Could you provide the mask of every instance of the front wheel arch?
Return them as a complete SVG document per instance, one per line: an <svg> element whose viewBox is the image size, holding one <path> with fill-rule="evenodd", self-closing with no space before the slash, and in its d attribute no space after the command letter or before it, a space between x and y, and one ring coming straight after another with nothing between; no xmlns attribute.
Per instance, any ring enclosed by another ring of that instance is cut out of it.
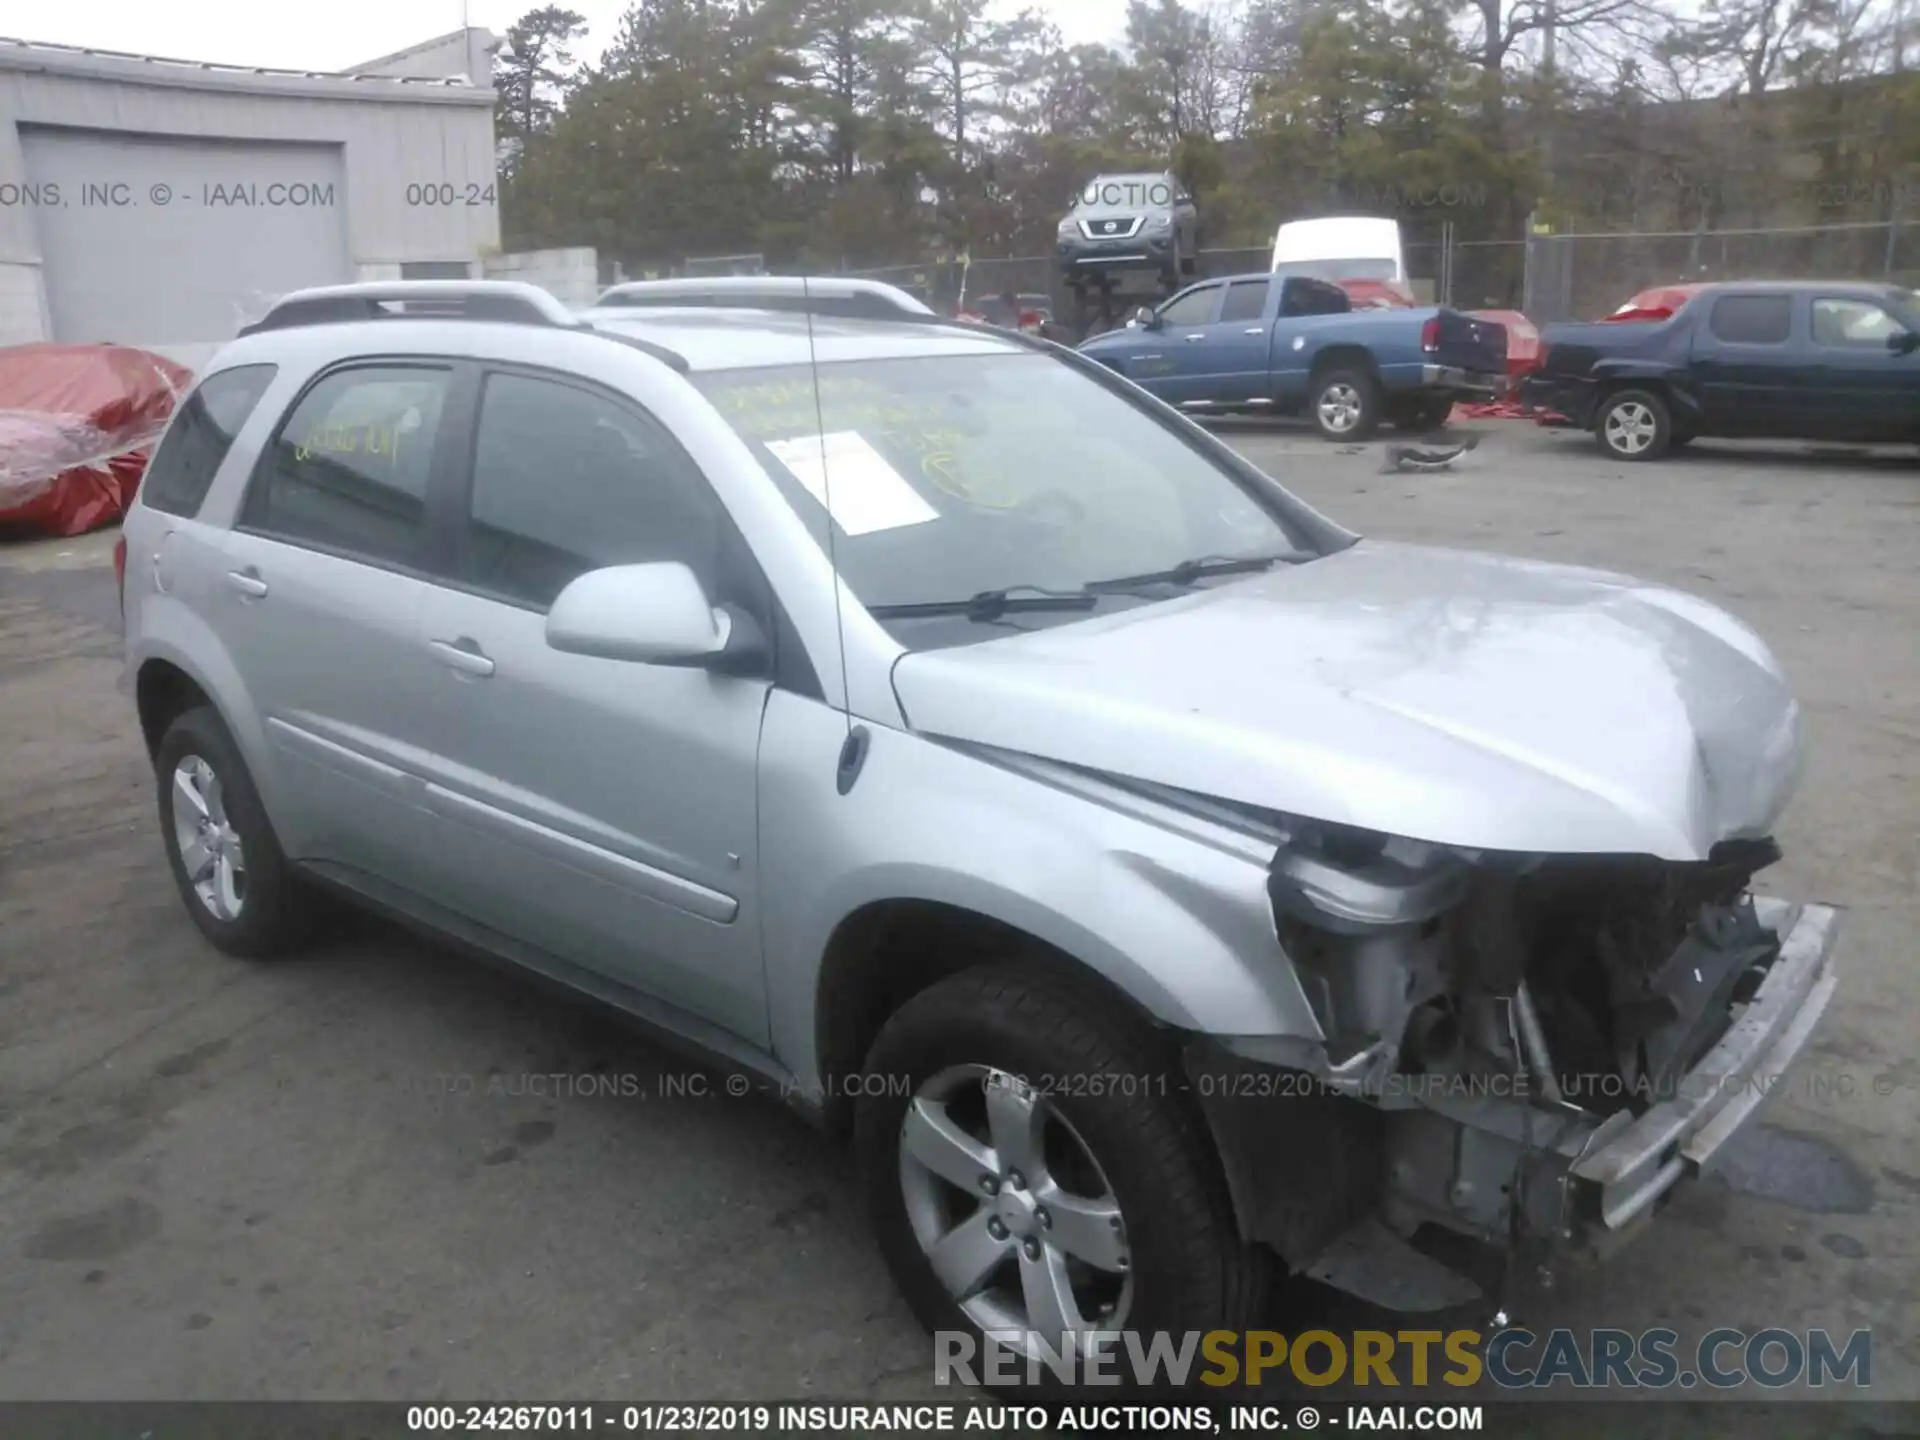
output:
<svg viewBox="0 0 1920 1440"><path fill-rule="evenodd" d="M893 1014L923 991L963 971L1014 958L1034 971L1094 987L1152 1025L1164 1024L1138 1000L1094 967L1047 941L1005 921L947 902L905 898L873 902L846 916L834 930L821 965L816 990L816 1045L826 1127L839 1134L851 1126L852 1106L843 1081L859 1072L876 1037Z"/></svg>

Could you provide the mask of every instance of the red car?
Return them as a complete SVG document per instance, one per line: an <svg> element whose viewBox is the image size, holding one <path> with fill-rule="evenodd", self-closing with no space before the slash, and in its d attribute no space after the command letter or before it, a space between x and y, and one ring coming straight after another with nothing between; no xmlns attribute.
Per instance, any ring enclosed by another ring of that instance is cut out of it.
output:
<svg viewBox="0 0 1920 1440"><path fill-rule="evenodd" d="M1009 306L1005 295L982 296L958 310L957 318L1030 333L1038 333L1042 325L1052 320L1050 297L1044 294L1021 293L1012 297L1015 305Z"/></svg>

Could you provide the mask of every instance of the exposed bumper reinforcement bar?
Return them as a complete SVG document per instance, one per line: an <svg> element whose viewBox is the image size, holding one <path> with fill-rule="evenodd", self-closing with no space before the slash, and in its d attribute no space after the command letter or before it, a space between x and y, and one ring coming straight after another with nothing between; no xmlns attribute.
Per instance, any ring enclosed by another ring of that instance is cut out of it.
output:
<svg viewBox="0 0 1920 1440"><path fill-rule="evenodd" d="M1741 1016L1684 1078L1676 1093L1629 1122L1602 1126L1571 1170L1576 1210L1608 1231L1621 1230L1642 1216L1681 1179L1708 1171L1717 1153L1761 1104L1780 1075L1805 1046L1839 983L1833 960L1839 917L1831 907L1793 904L1770 898L1755 899L1756 916L1782 937L1781 953Z"/></svg>

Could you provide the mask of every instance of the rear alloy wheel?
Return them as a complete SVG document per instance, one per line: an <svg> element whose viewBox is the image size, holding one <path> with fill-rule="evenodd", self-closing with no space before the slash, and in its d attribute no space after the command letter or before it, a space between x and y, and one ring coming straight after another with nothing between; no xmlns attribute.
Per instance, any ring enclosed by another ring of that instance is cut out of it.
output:
<svg viewBox="0 0 1920 1440"><path fill-rule="evenodd" d="M1256 1314L1266 1275L1263 1255L1240 1239L1204 1121L1190 1110L1153 1029L1100 989L1014 964L965 971L913 997L887 1022L868 1057L856 1119L857 1148L879 1242L897 1284L929 1331L965 1331L1041 1361L1068 1352L1082 1356L1111 1345L1119 1331L1244 1329Z"/></svg>
<svg viewBox="0 0 1920 1440"><path fill-rule="evenodd" d="M309 916L308 896L279 846L249 774L227 730L213 710L202 707L181 714L165 731L155 758L163 839L177 886L191 918L206 937L224 953L258 958L280 952L305 935Z"/></svg>
<svg viewBox="0 0 1920 1440"><path fill-rule="evenodd" d="M1604 452L1619 460L1637 462L1659 458L1670 448L1672 437L1671 417L1665 401L1653 391L1637 390L1619 390L1604 400L1595 418L1595 431Z"/></svg>
<svg viewBox="0 0 1920 1440"><path fill-rule="evenodd" d="M1377 430L1382 406L1378 384L1369 373L1356 369L1335 369L1317 378L1310 388L1309 413L1316 427L1326 439L1347 441L1368 439Z"/></svg>

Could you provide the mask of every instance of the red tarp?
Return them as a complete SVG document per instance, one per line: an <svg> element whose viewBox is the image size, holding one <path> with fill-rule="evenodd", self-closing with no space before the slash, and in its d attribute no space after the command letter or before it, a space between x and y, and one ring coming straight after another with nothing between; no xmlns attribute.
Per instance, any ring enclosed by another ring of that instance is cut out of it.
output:
<svg viewBox="0 0 1920 1440"><path fill-rule="evenodd" d="M107 345L34 344L0 349L0 537L77 535L116 521L129 506L145 468L148 451L192 380L192 372L158 355L132 348Z"/></svg>
<svg viewBox="0 0 1920 1440"><path fill-rule="evenodd" d="M1604 319L1608 322L1656 321L1667 319L1703 287L1701 283L1686 283L1652 287L1639 293Z"/></svg>
<svg viewBox="0 0 1920 1440"><path fill-rule="evenodd" d="M1353 278L1335 282L1348 296L1350 304L1354 310L1381 308L1413 308L1416 302L1411 290L1399 282Z"/></svg>

